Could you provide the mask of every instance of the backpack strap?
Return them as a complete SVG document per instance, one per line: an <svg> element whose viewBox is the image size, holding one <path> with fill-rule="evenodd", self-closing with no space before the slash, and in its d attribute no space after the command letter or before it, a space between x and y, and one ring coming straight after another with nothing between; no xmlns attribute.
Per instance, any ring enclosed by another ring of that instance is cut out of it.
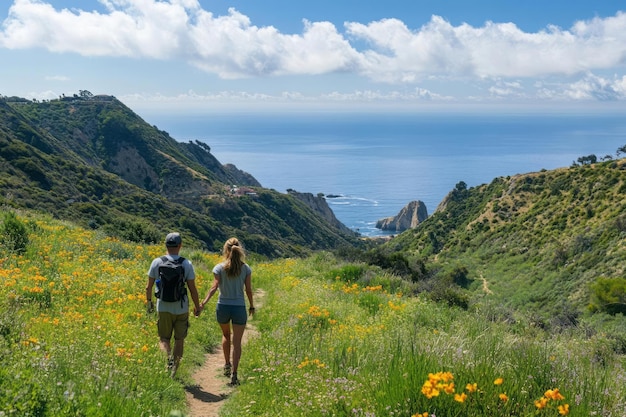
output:
<svg viewBox="0 0 626 417"><path fill-rule="evenodd" d="M184 257L178 256L180 257L176 260L174 262L182 266L185 259ZM187 280L185 276L185 270L183 266L182 270L183 272L183 279L185 283Z"/></svg>
<svg viewBox="0 0 626 417"><path fill-rule="evenodd" d="M186 282L187 280L185 274L185 270L183 266L183 262L185 261L185 257L179 256L178 260L173 261L181 266L181 268L183 276L183 285L185 288L185 292L181 298L181 308L183 307L185 298L188 298L187 291Z"/></svg>

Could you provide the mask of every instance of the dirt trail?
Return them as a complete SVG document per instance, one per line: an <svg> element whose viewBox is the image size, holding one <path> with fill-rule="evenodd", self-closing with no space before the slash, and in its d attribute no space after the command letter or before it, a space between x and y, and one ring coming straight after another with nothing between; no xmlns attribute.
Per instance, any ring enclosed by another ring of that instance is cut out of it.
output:
<svg viewBox="0 0 626 417"><path fill-rule="evenodd" d="M204 364L196 371L192 377L194 384L186 387L186 395L189 408L190 417L218 417L220 409L226 400L235 388L227 386L229 379L222 374L224 362L221 343L214 352L206 355ZM254 318L250 316L244 334L242 343L244 346L251 337L255 337L258 333L253 323ZM260 290L256 290L254 299L257 310L261 305L264 293ZM245 362L245 349L242 350L242 362Z"/></svg>

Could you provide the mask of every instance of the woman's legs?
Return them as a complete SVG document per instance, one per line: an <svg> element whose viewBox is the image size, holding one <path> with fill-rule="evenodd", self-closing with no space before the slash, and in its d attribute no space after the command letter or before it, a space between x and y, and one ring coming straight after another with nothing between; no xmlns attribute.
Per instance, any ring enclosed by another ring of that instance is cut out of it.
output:
<svg viewBox="0 0 626 417"><path fill-rule="evenodd" d="M237 372L242 352L242 340L246 325L247 317L245 307L233 306L222 306L218 303L216 313L216 317L222 331L222 346L225 363L225 375L231 374L232 377L231 384L238 384ZM232 366L230 361L231 354L231 344L232 346ZM231 321L232 323L232 334L231 331Z"/></svg>
<svg viewBox="0 0 626 417"><path fill-rule="evenodd" d="M232 341L233 349L233 360L232 364L233 368L233 374L237 374L238 365L241 357L242 349L242 339L245 329L246 325L242 325L232 324L233 332L233 337Z"/></svg>
<svg viewBox="0 0 626 417"><path fill-rule="evenodd" d="M225 324L219 323L223 335L222 340L222 348L225 362L225 366L231 364L230 358L231 348L231 336L230 323L223 323Z"/></svg>

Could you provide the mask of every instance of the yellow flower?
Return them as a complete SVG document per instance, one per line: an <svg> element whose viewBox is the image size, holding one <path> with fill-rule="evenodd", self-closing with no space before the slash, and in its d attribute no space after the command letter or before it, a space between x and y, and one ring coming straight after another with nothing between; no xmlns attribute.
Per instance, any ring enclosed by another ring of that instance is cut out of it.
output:
<svg viewBox="0 0 626 417"><path fill-rule="evenodd" d="M434 384L430 381L425 381L422 387L421 392L429 399L433 398L434 397L439 396L440 392L437 388L435 384Z"/></svg>
<svg viewBox="0 0 626 417"><path fill-rule="evenodd" d="M455 394L454 399L456 401L462 403L467 399L467 395L464 393L460 393L462 394Z"/></svg>
<svg viewBox="0 0 626 417"><path fill-rule="evenodd" d="M444 391L448 394L451 394L455 392L455 386L453 382L446 384L443 387Z"/></svg>
<svg viewBox="0 0 626 417"><path fill-rule="evenodd" d="M505 393L501 393L500 395L499 393L499 399L504 402L507 402L509 398L508 397Z"/></svg>
<svg viewBox="0 0 626 417"><path fill-rule="evenodd" d="M548 398L549 399L554 400L556 401L565 399L565 397L560 393L558 388L553 388L555 389L550 389L545 392L544 396Z"/></svg>
<svg viewBox="0 0 626 417"><path fill-rule="evenodd" d="M547 406L548 400L546 397L542 397L541 399L535 401L534 405L535 403L536 408L540 409L540 410L545 408Z"/></svg>
<svg viewBox="0 0 626 417"><path fill-rule="evenodd" d="M569 414L569 404L562 404L564 405L560 405L557 407L559 414L564 416Z"/></svg>
<svg viewBox="0 0 626 417"><path fill-rule="evenodd" d="M503 382L503 378L496 378L498 379L494 380L494 385L501 385Z"/></svg>
<svg viewBox="0 0 626 417"><path fill-rule="evenodd" d="M466 389L469 393L473 393L477 391L477 383L469 384L469 382L466 386Z"/></svg>

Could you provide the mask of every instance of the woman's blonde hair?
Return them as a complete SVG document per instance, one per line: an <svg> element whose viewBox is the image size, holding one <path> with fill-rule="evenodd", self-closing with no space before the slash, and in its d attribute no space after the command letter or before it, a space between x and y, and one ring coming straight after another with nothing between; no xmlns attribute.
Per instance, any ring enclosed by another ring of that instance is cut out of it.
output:
<svg viewBox="0 0 626 417"><path fill-rule="evenodd" d="M229 278L238 277L242 271L242 266L245 262L245 253L243 248L237 238L233 237L225 242L223 249L223 256L225 261L224 268Z"/></svg>

